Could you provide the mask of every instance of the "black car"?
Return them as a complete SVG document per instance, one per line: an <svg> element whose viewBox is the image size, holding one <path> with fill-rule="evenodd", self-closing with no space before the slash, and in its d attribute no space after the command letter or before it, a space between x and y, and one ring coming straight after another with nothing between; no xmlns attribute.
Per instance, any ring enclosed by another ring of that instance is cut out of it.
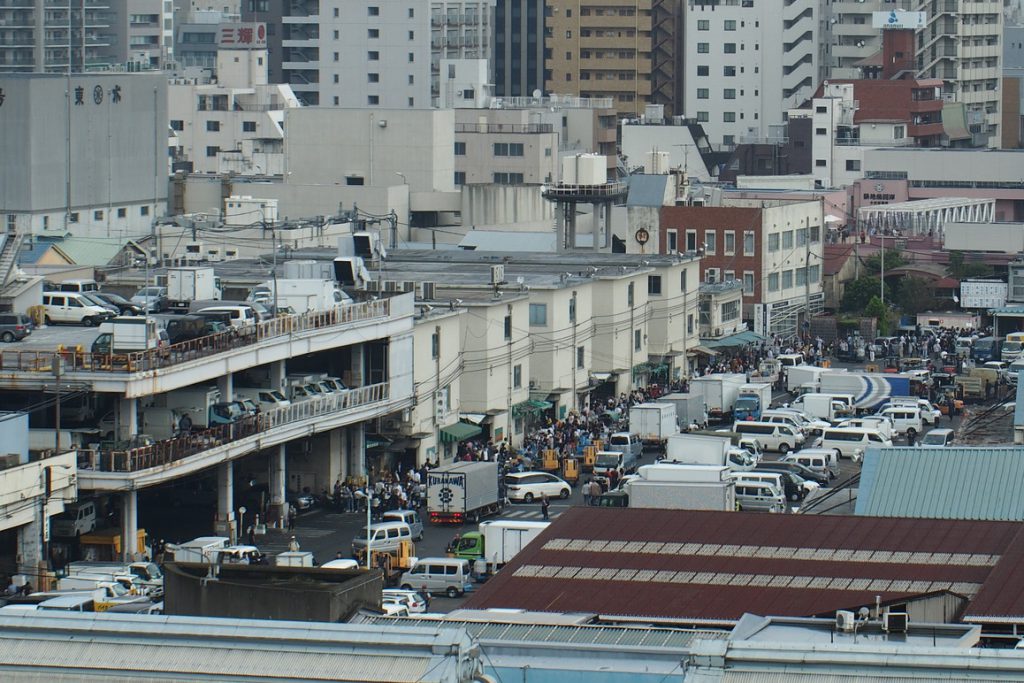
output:
<svg viewBox="0 0 1024 683"><path fill-rule="evenodd" d="M116 307L120 315L127 315L131 316L140 315L143 313L142 307L138 306L121 296L113 293L96 291L98 292L90 292L90 295Z"/></svg>
<svg viewBox="0 0 1024 683"><path fill-rule="evenodd" d="M790 472L797 475L806 480L815 482L824 487L829 484L829 479L827 475L813 471L806 467L797 463L783 462L770 462L766 461L757 464L755 470L765 471L786 472Z"/></svg>

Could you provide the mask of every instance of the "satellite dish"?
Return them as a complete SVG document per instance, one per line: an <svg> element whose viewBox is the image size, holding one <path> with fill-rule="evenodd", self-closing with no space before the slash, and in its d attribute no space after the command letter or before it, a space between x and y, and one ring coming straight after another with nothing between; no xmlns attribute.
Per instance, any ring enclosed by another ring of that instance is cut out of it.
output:
<svg viewBox="0 0 1024 683"><path fill-rule="evenodd" d="M532 93L532 97L536 99L540 98L543 92L539 89L534 89Z"/></svg>

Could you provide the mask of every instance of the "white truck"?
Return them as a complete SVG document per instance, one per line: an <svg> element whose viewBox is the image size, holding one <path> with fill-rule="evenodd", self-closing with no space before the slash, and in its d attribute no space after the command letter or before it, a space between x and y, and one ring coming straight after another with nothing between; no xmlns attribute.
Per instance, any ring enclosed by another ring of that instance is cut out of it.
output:
<svg viewBox="0 0 1024 683"><path fill-rule="evenodd" d="M184 562L209 564L217 562L220 552L229 546L230 538L210 536L208 537L200 537L181 544L166 544L166 550L172 552L172 561L180 563Z"/></svg>
<svg viewBox="0 0 1024 683"><path fill-rule="evenodd" d="M785 368L786 382L787 391L791 393L797 393L800 388L805 385L813 385L815 392L820 384L820 378L823 374L831 372L839 372L840 370L826 368L810 365L798 365Z"/></svg>
<svg viewBox="0 0 1024 683"><path fill-rule="evenodd" d="M710 420L731 421L737 396L738 396L740 387L747 383L745 374L721 373L692 378L690 382L690 392L703 396Z"/></svg>
<svg viewBox="0 0 1024 683"><path fill-rule="evenodd" d="M463 535L449 547L449 554L457 558L471 560L474 564L474 573L478 581L484 581L512 559L549 526L549 522L514 520L489 520L480 523L478 532L470 532Z"/></svg>
<svg viewBox="0 0 1024 683"><path fill-rule="evenodd" d="M693 425L702 428L706 427L708 419L707 409L703 396L695 393L671 393L658 398L658 402L671 403L676 406L676 420L679 430L687 430Z"/></svg>
<svg viewBox="0 0 1024 683"><path fill-rule="evenodd" d="M221 280L215 274L214 267L180 267L167 269L167 294L169 309L178 312L188 312L191 303L195 301L218 300L222 298Z"/></svg>
<svg viewBox="0 0 1024 683"><path fill-rule="evenodd" d="M836 397L831 394L813 393L806 393L793 402L792 407L799 409L808 417L821 419L832 423L853 416L851 401Z"/></svg>
<svg viewBox="0 0 1024 683"><path fill-rule="evenodd" d="M76 561L68 564L64 569L68 577L81 575L104 574L110 574L120 576L134 576L137 582L147 589L149 596L158 596L163 594L164 578L160 568L156 563L143 561L130 563Z"/></svg>
<svg viewBox="0 0 1024 683"><path fill-rule="evenodd" d="M736 508L735 483L727 467L712 465L688 465L666 463L642 466L638 471L640 477L628 483L629 508L637 508L715 510L732 511Z"/></svg>
<svg viewBox="0 0 1024 683"><path fill-rule="evenodd" d="M270 297L266 304L281 307L289 307L297 313L303 313L315 311L326 311L351 301L350 297L342 291L339 285L334 280L326 279L278 279L276 283L272 280L264 282L258 286L260 292L270 292ZM273 294L276 284L276 300Z"/></svg>
<svg viewBox="0 0 1024 683"><path fill-rule="evenodd" d="M772 385L767 383L746 383L739 388L734 407L734 416L736 420L758 420L763 412L771 407L772 395Z"/></svg>
<svg viewBox="0 0 1024 683"><path fill-rule="evenodd" d="M662 449L668 437L678 432L675 404L656 402L635 405L629 409L629 418L630 432L638 435L646 448Z"/></svg>
<svg viewBox="0 0 1024 683"><path fill-rule="evenodd" d="M157 320L141 316L120 316L101 323L99 329L99 334L93 342L91 348L92 354L122 354L169 348L169 339L167 331L159 325Z"/></svg>
<svg viewBox="0 0 1024 683"><path fill-rule="evenodd" d="M747 471L753 469L756 463L750 452L743 448L733 444L731 438L724 433L722 438L699 434L684 434L671 437L668 441L665 458L662 462L694 465L725 466L734 471Z"/></svg>
<svg viewBox="0 0 1024 683"><path fill-rule="evenodd" d="M491 461L475 462L457 462L429 470L427 476L427 509L430 521L434 523L453 523L460 524L466 521L475 521L484 516L498 512L503 506L503 497L499 491L499 475L497 462Z"/></svg>

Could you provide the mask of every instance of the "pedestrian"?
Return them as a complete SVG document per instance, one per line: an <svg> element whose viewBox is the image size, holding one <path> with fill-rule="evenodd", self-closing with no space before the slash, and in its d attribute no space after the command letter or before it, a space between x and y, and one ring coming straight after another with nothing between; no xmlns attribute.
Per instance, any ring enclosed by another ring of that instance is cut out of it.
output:
<svg viewBox="0 0 1024 683"><path fill-rule="evenodd" d="M908 446L912 447L915 446L916 438L916 431L910 428L907 432L907 440Z"/></svg>
<svg viewBox="0 0 1024 683"><path fill-rule="evenodd" d="M248 544L252 546L256 546L255 530L254 525L250 524L247 528L246 532Z"/></svg>
<svg viewBox="0 0 1024 683"><path fill-rule="evenodd" d="M297 512L294 505L289 504L287 515L287 525L288 531L294 531L295 525L295 520Z"/></svg>
<svg viewBox="0 0 1024 683"><path fill-rule="evenodd" d="M300 546L295 536L293 535L290 540L289 545L289 551L294 552L299 552Z"/></svg>
<svg viewBox="0 0 1024 683"><path fill-rule="evenodd" d="M598 505L598 500L602 494L602 488L599 482L592 479L589 484L591 505Z"/></svg>
<svg viewBox="0 0 1024 683"><path fill-rule="evenodd" d="M588 479L582 488L584 504L586 506L591 506L591 490L590 486L591 480Z"/></svg>
<svg viewBox="0 0 1024 683"><path fill-rule="evenodd" d="M429 611L430 605L430 594L425 584L420 588L420 593L424 601L426 610Z"/></svg>
<svg viewBox="0 0 1024 683"><path fill-rule="evenodd" d="M546 493L542 495L541 504L542 520L549 520L549 510L550 502L547 494Z"/></svg>

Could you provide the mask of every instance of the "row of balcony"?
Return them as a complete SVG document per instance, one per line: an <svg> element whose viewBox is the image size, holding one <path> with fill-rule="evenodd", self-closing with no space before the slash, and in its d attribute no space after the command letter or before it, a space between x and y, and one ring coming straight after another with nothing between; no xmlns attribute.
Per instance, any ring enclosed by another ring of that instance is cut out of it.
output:
<svg viewBox="0 0 1024 683"><path fill-rule="evenodd" d="M81 349L46 351L0 351L0 371L51 373L57 355L62 358L64 372L134 373L172 367L235 349L252 346L271 340L285 338L300 333L386 317L390 315L390 302L387 298L337 307L328 311L282 316L239 330L229 330L197 339L181 342L165 348L121 354L102 354L87 352Z"/></svg>
<svg viewBox="0 0 1024 683"><path fill-rule="evenodd" d="M242 446L234 456L271 446L275 435L282 435L289 431L287 427L308 426L313 433L333 427L324 420L390 401L390 384L386 382L351 389L342 393L318 397L248 417L234 423L182 434L174 438L157 442L151 445L127 449L85 450L79 452L78 469L97 472L130 473L164 467L205 452L231 445Z"/></svg>

